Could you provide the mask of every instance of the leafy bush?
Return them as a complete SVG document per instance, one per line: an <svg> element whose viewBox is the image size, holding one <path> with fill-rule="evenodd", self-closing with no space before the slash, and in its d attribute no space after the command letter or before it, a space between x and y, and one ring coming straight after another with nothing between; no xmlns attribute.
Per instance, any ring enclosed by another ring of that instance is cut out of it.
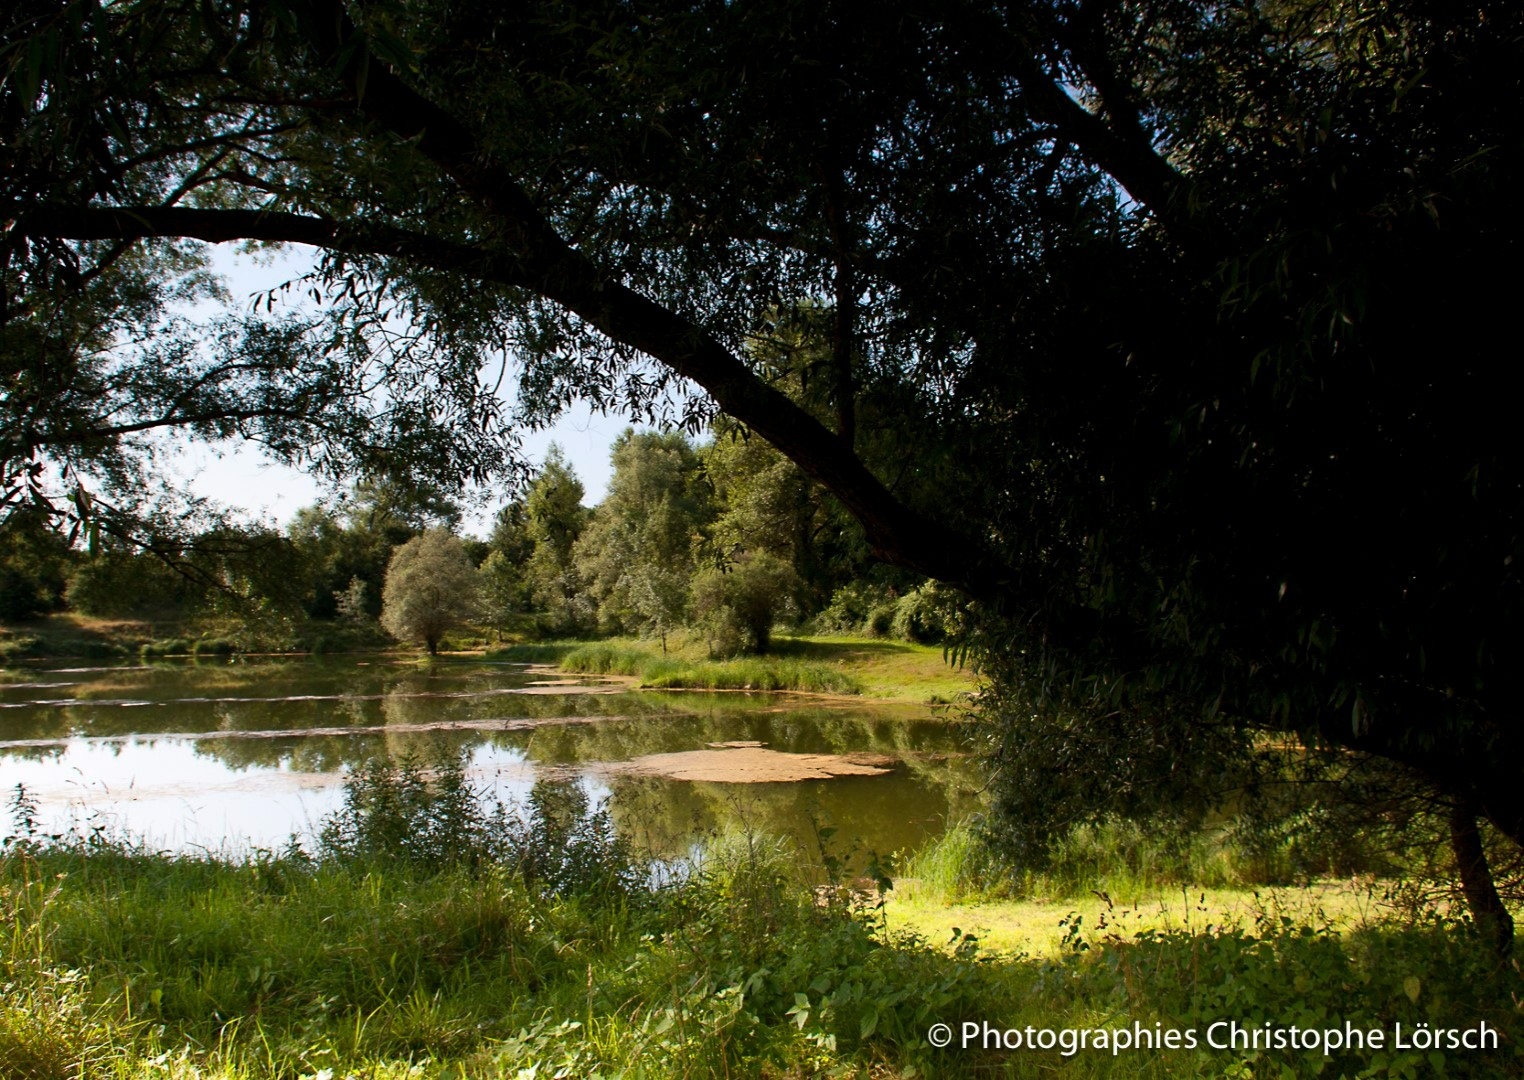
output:
<svg viewBox="0 0 1524 1080"><path fill-rule="evenodd" d="M432 868L491 861L497 836L493 820L466 779L464 757L442 757L430 766L409 754L394 762L376 758L351 770L344 782L343 805L320 823L319 852L322 858L344 861L367 860L394 860Z"/></svg>
<svg viewBox="0 0 1524 1080"><path fill-rule="evenodd" d="M140 645L139 653L141 657L146 658L176 656L188 656L193 654L195 650L195 642L186 638L168 638L156 640Z"/></svg>
<svg viewBox="0 0 1524 1080"><path fill-rule="evenodd" d="M894 638L924 644L935 644L949 639L957 633L960 608L959 594L948 587L935 582L927 582L903 595L895 602L889 632Z"/></svg>
<svg viewBox="0 0 1524 1080"><path fill-rule="evenodd" d="M603 806L592 806L581 782L539 780L530 792L527 815L501 835L499 861L505 862L530 883L556 895L633 895L646 879L627 842L617 835L610 812Z"/></svg>
<svg viewBox="0 0 1524 1080"><path fill-rule="evenodd" d="M48 641L36 635L22 634L9 636L0 641L0 663L6 663L29 658L47 655L50 650Z"/></svg>
<svg viewBox="0 0 1524 1080"><path fill-rule="evenodd" d="M199 583L173 569L164 560L148 554L114 550L80 561L73 567L66 591L67 606L83 614L112 617L179 614L196 607L205 599L206 589Z"/></svg>
<svg viewBox="0 0 1524 1080"><path fill-rule="evenodd" d="M1524 990L1524 979L1513 965L1499 965L1488 943L1469 924L1432 915L1419 925L1372 927L1345 938L1325 924L1298 920L1261 907L1250 927L1235 925L1127 931L1126 912L1115 911L1090 933L1075 918L1065 941L1071 954L1064 966L1076 989L1106 999L1121 1015L1168 1017L1171 1025L1205 1032L1209 1025L1230 1019L1249 1031L1268 1023L1278 1028L1384 1030L1387 1043L1382 1050L1241 1049L1227 1051L1223 1075L1235 1077L1321 1075L1410 1077L1514 1075L1524 1061L1524 1048L1507 1033L1518 1025L1513 1004ZM1498 1050L1484 1052L1399 1049L1392 1034L1399 1022L1409 1034L1421 1025L1436 1029L1474 1028L1481 1018L1503 1033Z"/></svg>
<svg viewBox="0 0 1524 1080"><path fill-rule="evenodd" d="M783 613L795 584L795 576L791 567L776 556L763 552L755 552L738 559L726 569L710 568L695 576L692 587L692 609L708 643L711 657L724 657L747 653L765 653L769 647L773 625Z"/></svg>
<svg viewBox="0 0 1524 1080"><path fill-rule="evenodd" d="M935 582L926 582L902 592L887 584L866 579L857 579L838 589L827 606L813 620L815 630L827 633L846 633L932 644L948 640L958 632L961 618L959 593Z"/></svg>
<svg viewBox="0 0 1524 1080"><path fill-rule="evenodd" d="M199 656L206 655L213 655L224 656L231 655L239 651L237 643L225 638L201 638L194 643L192 649L193 655Z"/></svg>
<svg viewBox="0 0 1524 1080"><path fill-rule="evenodd" d="M645 878L605 808L591 806L582 785L574 781L539 780L531 791L525 814L512 814L500 803L490 803L467 779L464 754L429 762L408 755L395 762L374 760L352 771L345 780L343 805L319 825L319 857L338 862L399 862L435 872L450 868L505 867L539 890L553 894L608 897L631 894Z"/></svg>

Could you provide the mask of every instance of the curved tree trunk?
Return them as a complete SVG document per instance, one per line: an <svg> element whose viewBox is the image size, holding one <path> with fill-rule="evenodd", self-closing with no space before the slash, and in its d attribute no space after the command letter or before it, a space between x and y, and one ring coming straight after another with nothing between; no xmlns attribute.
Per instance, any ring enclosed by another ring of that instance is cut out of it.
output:
<svg viewBox="0 0 1524 1080"><path fill-rule="evenodd" d="M1506 956L1511 953L1514 941L1514 923L1497 890L1481 839L1475 811L1468 803L1457 803L1451 811L1450 825L1451 841L1463 892L1473 917L1481 931L1491 939L1499 956Z"/></svg>

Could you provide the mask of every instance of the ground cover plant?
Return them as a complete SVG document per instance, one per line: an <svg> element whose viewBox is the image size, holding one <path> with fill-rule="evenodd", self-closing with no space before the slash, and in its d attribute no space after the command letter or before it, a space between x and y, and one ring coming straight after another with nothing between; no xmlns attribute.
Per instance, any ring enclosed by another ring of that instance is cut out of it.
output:
<svg viewBox="0 0 1524 1080"><path fill-rule="evenodd" d="M1151 924L1109 902L1101 914L1049 912L1062 937L1052 952L995 955L963 929L932 939L894 924L869 884L832 880L830 858L805 869L792 843L745 832L712 837L692 861L658 874L614 835L607 820L576 785L543 784L519 814L474 798L455 761L378 762L355 774L316 851L265 852L245 861L168 855L99 837L39 837L23 796L15 808L22 827L0 857L0 1074L30 1080L85 1077L245 1078L805 1075L920 1076L1054 1073L1065 1076L1501 1075L1518 1067L1524 982L1466 923L1436 917L1336 928L1313 913L1286 915L1266 907L1237 920ZM1130 1050L1123 1053L929 1044L931 1026L1067 1030L1174 1027L1201 1032L1219 1019L1257 1025L1472 1028L1483 1022L1500 1032L1500 1049L1318 1054L1291 1050Z"/></svg>
<svg viewBox="0 0 1524 1080"><path fill-rule="evenodd" d="M784 690L833 694L859 694L867 697L935 704L951 703L971 696L976 686L973 669L951 662L942 647L841 636L775 636L770 655L719 661L707 658L701 643L675 644L663 655L648 643L627 639L592 642L534 642L488 649L487 658L555 665L567 672L632 676L640 687L654 688Z"/></svg>

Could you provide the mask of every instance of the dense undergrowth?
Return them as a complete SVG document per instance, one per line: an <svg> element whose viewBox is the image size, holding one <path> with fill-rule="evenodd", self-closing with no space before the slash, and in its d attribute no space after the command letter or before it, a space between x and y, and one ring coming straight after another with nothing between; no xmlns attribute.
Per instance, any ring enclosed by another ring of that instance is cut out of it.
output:
<svg viewBox="0 0 1524 1080"><path fill-rule="evenodd" d="M1215 1076L1500 1076L1518 1071L1524 982L1513 965L1499 965L1467 925L1431 918L1338 934L1326 926L1264 914L1250 923L1165 931L1129 929L1125 915L1091 926L1070 918L1061 957L991 959L964 933L944 943L886 931L874 893L850 890L823 870L801 871L798 853L780 841L742 834L713 838L690 864L662 873L629 851L576 784L541 784L523 814L481 803L455 766L375 765L351 777L343 809L326 823L316 852L266 853L244 861L169 856L95 837L12 837L0 859L0 1075L7 1078L150 1077L286 1078L912 1075ZM1360 1053L1207 1048L1206 1027L1215 1022L1384 1030L1387 1048ZM1199 1048L1065 1051L1061 1031L1138 1029L1196 1031ZM1501 1033L1498 1050L1394 1050L1396 1025L1474 1029L1483 1022ZM984 1026L1053 1031L1053 1049L982 1046ZM934 1024L949 1024L955 1045L936 1050L927 1035ZM961 1048L965 1023L982 1035Z"/></svg>
<svg viewBox="0 0 1524 1080"><path fill-rule="evenodd" d="M1054 842L1042 868L1016 867L981 839L981 823L960 821L906 860L900 870L919 897L949 904L1031 898L1067 897L1101 892L1124 904L1155 894L1162 888L1185 886L1226 889L1303 885L1335 875L1348 876L1351 868L1340 866L1326 845L1298 836L1277 836L1269 843L1264 836L1236 828L1231 820L1219 829L1178 830L1114 819L1075 826Z"/></svg>

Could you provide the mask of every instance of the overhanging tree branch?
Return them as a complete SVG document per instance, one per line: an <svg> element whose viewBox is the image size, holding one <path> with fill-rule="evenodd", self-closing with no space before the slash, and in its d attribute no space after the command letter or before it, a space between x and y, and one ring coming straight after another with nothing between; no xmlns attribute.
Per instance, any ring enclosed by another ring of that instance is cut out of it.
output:
<svg viewBox="0 0 1524 1080"><path fill-rule="evenodd" d="M437 268L461 271L493 283L512 286L528 284L517 259L506 253L441 239L397 226L340 222L329 218L278 211L147 206L109 207L12 206L8 211L13 235L74 240L132 240L173 237L216 243L240 240L303 244L349 254L368 254L414 258Z"/></svg>
<svg viewBox="0 0 1524 1080"><path fill-rule="evenodd" d="M705 329L608 276L587 257L569 246L499 162L491 160L470 130L454 116L409 86L365 48L363 34L340 4L320 3L309 8L308 32L319 55L327 57L354 91L357 108L373 123L414 144L500 224L503 238L521 259L527 286L571 311L614 340L642 351L706 390L723 410L761 435L836 496L863 527L876 556L983 596L1009 586L1012 574L989 556L978 538L962 535L904 505L868 470L849 445L786 396L767 385Z"/></svg>

